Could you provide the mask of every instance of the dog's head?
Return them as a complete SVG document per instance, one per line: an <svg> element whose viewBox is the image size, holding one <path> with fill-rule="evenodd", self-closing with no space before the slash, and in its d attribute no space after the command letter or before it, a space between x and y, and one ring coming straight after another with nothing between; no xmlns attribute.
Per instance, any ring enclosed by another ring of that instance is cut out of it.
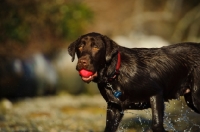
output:
<svg viewBox="0 0 200 132"><path fill-rule="evenodd" d="M82 36L72 43L70 45L68 48L68 51L69 53L72 57L72 62L73 62L75 58L75 54L77 55L78 59L77 65L76 68L78 70L83 81L88 82L92 81L94 78L98 76L98 74L97 74L99 70L105 67L105 64L110 62L113 56L117 53L118 45L113 41L106 36L102 35L98 33L89 33Z"/></svg>

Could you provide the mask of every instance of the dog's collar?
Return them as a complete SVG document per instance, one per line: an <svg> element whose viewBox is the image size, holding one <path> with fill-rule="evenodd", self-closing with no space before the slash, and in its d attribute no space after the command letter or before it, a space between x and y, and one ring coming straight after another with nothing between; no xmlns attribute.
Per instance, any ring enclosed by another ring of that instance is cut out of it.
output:
<svg viewBox="0 0 200 132"><path fill-rule="evenodd" d="M119 69L121 64L121 56L119 50L117 56L117 61L115 70L109 75L107 77L106 82L112 82L115 78L116 80L116 78L119 74L120 73Z"/></svg>
<svg viewBox="0 0 200 132"><path fill-rule="evenodd" d="M109 75L104 78L105 87L110 90L111 90L115 98L116 96L117 99L121 96L122 92L117 90L114 90L112 85L111 82L115 80L119 74L120 73L119 69L121 64L121 56L119 50L117 56L117 61L114 71Z"/></svg>

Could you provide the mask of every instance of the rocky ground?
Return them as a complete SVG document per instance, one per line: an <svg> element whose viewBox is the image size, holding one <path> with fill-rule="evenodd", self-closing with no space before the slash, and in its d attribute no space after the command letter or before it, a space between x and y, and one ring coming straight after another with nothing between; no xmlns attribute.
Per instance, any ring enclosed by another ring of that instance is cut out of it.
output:
<svg viewBox="0 0 200 132"><path fill-rule="evenodd" d="M104 126L105 114L105 102L98 96L89 97L83 96L75 97L67 95L63 96L56 96L46 97L28 98L20 100L13 103L7 100L2 100L1 105L3 107L1 111L0 124L0 131L11 132L69 132L78 132L102 131ZM90 104L87 102L91 102Z"/></svg>
<svg viewBox="0 0 200 132"><path fill-rule="evenodd" d="M19 99L16 101L10 101L6 99L1 100L0 105L0 132L102 132L104 128L105 123L106 111L106 104L100 95L90 96L81 95L81 96L62 95L60 96L51 96ZM165 117L165 125L168 130L175 131L181 131L185 130L185 132L194 131L200 131L200 126L197 124L200 124L198 120L200 116L195 115L189 111L182 108L183 106L179 108L175 108L174 105L178 105L175 103L170 103L171 105L166 107L171 107L173 111L176 111L176 114L168 111ZM143 111L129 111L125 112L125 117L120 125L120 132L139 132L148 130L150 126L151 122L151 110L145 110Z"/></svg>

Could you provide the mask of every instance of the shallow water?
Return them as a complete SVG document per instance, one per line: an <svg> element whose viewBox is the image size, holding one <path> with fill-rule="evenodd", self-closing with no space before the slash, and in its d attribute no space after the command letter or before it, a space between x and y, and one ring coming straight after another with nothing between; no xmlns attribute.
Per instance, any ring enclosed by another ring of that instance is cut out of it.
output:
<svg viewBox="0 0 200 132"><path fill-rule="evenodd" d="M4 108L0 107L0 131L10 132L17 131L25 131L44 132L42 131L57 132L102 132L105 126L106 114L106 103L100 95L94 96L77 96L65 95L63 96L41 97L33 98L29 98L20 100L14 103L8 108ZM174 100L169 102L165 104L166 110L164 119L164 123L165 129L170 131L177 132L195 132L200 131L200 115L193 112L186 106L185 102L181 100ZM120 124L119 128L119 132L144 132L150 130L151 124L151 108L146 110L134 110L124 111L125 116Z"/></svg>
<svg viewBox="0 0 200 132"><path fill-rule="evenodd" d="M173 100L168 103L165 103L165 109L164 122L164 126L167 131L174 132L195 132L200 131L200 119L199 121L200 115L198 114L197 114L194 112L189 108L188 107L182 97L181 99L177 100ZM151 124L151 109L146 109L148 110L137 111L133 110L125 111L125 116L121 124L120 123L119 131L122 132L132 132L131 129L140 132L145 132L150 130Z"/></svg>

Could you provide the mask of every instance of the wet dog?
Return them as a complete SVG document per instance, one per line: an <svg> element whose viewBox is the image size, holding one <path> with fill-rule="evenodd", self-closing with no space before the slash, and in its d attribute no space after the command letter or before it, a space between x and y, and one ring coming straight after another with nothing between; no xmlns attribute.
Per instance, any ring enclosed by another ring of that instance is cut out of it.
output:
<svg viewBox="0 0 200 132"><path fill-rule="evenodd" d="M200 113L200 44L194 43L184 43L176 44L159 48L130 48L122 47L106 36L96 33L89 33L79 38L68 47L68 51L72 58L73 62L76 54L78 58L76 69L82 78L82 80L88 83L92 81L97 84L101 94L107 103L107 115L105 132L113 132L117 131L118 126L123 116L124 110L131 109L135 109L140 110L150 108L152 109L152 130L155 132L161 132L165 131L163 126L164 102L172 99L176 99L183 95L187 104L193 111Z"/></svg>

